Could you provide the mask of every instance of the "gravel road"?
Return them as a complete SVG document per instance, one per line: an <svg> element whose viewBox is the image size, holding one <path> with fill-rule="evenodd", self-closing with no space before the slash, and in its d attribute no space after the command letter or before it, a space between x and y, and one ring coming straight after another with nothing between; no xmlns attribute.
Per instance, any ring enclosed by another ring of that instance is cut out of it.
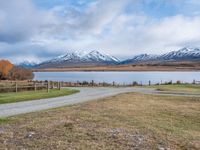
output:
<svg viewBox="0 0 200 150"><path fill-rule="evenodd" d="M38 111L54 108L60 107L68 105L71 105L88 101L93 100L99 99L123 93L134 92L138 92L146 94L152 94L167 95L184 96L180 93L181 94L175 94L163 93L159 92L154 89L146 88L99 88L93 87L95 88L73 88L80 90L80 92L72 95L61 97L53 98L38 100L22 102L8 104L4 104L0 105L0 117L8 117L17 115L22 114ZM187 95L190 96L200 96L200 95Z"/></svg>

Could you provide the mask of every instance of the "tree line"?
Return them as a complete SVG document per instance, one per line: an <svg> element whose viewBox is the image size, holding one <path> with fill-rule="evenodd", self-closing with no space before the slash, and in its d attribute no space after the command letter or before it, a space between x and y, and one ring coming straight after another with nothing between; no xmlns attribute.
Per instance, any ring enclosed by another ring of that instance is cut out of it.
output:
<svg viewBox="0 0 200 150"><path fill-rule="evenodd" d="M31 70L19 67L16 66L11 63L10 61L6 60L0 60L0 80L29 80L33 79L34 75L32 71Z"/></svg>

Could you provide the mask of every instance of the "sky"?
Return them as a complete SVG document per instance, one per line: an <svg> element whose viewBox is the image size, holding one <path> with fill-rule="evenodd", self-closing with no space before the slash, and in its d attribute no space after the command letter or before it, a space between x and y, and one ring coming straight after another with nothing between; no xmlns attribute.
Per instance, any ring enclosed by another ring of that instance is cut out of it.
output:
<svg viewBox="0 0 200 150"><path fill-rule="evenodd" d="M0 59L8 59L15 63L24 62L22 61L38 62L50 59L68 52L77 51L88 51L97 50L104 53L110 54L122 59L129 58L142 53L155 54L160 54L188 46L193 47L200 47L200 0L5 0L0 0Z"/></svg>

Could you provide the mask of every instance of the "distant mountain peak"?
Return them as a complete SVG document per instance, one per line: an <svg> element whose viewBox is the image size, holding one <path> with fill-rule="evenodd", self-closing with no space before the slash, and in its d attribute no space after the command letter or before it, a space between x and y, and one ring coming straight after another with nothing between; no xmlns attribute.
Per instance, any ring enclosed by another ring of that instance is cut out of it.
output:
<svg viewBox="0 0 200 150"><path fill-rule="evenodd" d="M26 68L32 68L37 65L39 64L39 62L29 61L27 60L16 64L16 66Z"/></svg>
<svg viewBox="0 0 200 150"><path fill-rule="evenodd" d="M177 51L175 52L189 52L196 51L200 51L200 48L196 47L190 47L192 46L188 47L185 47L181 49L180 49ZM174 52L174 51L173 50L173 52Z"/></svg>
<svg viewBox="0 0 200 150"><path fill-rule="evenodd" d="M177 50L179 51L174 51L161 55L160 59L167 60L188 60L199 59L200 57L200 49L198 48L188 47L184 47L184 48Z"/></svg>
<svg viewBox="0 0 200 150"><path fill-rule="evenodd" d="M67 54L61 55L53 59L40 64L39 66L48 66L46 67L53 66L57 67L62 66L71 66L69 67L76 66L82 66L87 65L85 66L96 65L112 65L117 64L121 61L115 57L112 56L107 54L102 53L96 50L94 50L89 52L83 51L79 51L69 52L65 53Z"/></svg>
<svg viewBox="0 0 200 150"><path fill-rule="evenodd" d="M146 54L142 54L136 55L132 58L124 61L120 63L123 64L127 64L134 63L143 62L147 61L154 60L158 57L158 55L148 54L144 53Z"/></svg>
<svg viewBox="0 0 200 150"><path fill-rule="evenodd" d="M98 61L102 61L113 62L120 62L120 60L113 56L106 54L98 52L100 51L94 50L92 51L85 56L88 57L90 59Z"/></svg>
<svg viewBox="0 0 200 150"><path fill-rule="evenodd" d="M192 47L185 47L176 51L172 51L161 55L159 55L143 54L137 55L130 59L126 60L120 63L123 64L130 64L139 63L155 61L193 61L200 60L200 48Z"/></svg>

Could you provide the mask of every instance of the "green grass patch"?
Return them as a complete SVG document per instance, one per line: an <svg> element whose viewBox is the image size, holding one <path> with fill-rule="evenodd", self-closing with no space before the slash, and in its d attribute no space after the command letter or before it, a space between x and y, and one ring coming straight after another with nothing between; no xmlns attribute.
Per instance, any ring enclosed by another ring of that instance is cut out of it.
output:
<svg viewBox="0 0 200 150"><path fill-rule="evenodd" d="M0 118L0 124L8 123L9 119L7 118Z"/></svg>
<svg viewBox="0 0 200 150"><path fill-rule="evenodd" d="M52 89L48 94L46 90L36 91L21 92L17 93L8 93L0 94L0 104L11 103L24 101L33 100L49 98L51 98L63 96L69 95L79 92L78 90L66 89L62 89L60 90L56 89Z"/></svg>

